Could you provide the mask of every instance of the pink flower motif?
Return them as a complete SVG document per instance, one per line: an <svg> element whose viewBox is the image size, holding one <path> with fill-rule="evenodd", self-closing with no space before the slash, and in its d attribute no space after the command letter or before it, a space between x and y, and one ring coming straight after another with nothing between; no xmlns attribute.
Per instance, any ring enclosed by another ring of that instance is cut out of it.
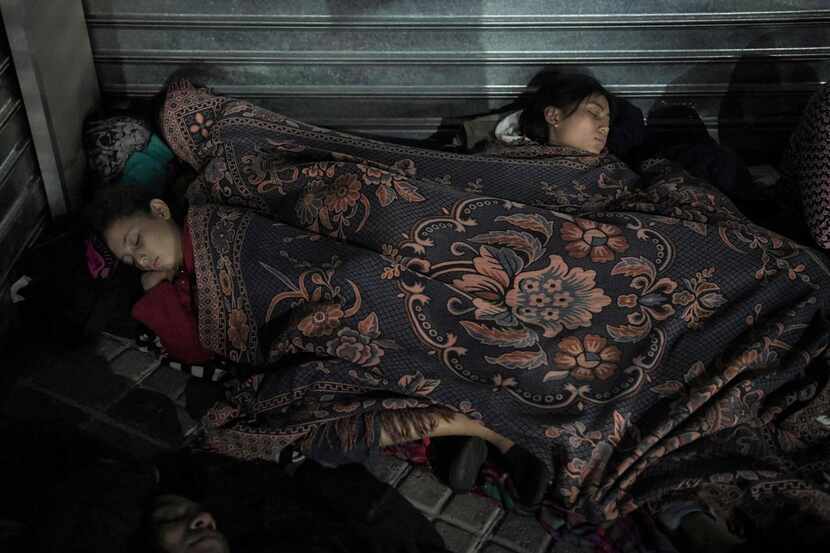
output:
<svg viewBox="0 0 830 553"><path fill-rule="evenodd" d="M611 301L601 288L596 287L594 271L576 267L570 269L560 256L552 255L548 266L541 270L519 273L512 288L505 297L505 302L520 321L542 327L547 338L558 335L563 328L572 329L590 326L593 314L601 312ZM547 292L551 302L541 305L535 297L535 291L540 289Z"/></svg>
<svg viewBox="0 0 830 553"><path fill-rule="evenodd" d="M337 329L344 314L339 304L320 304L315 307L314 311L299 322L297 326L300 331L303 335L311 337L331 335Z"/></svg>
<svg viewBox="0 0 830 553"><path fill-rule="evenodd" d="M366 367L378 365L385 352L372 339L350 328L342 328L337 334L336 338L327 342L326 347L329 354L337 357Z"/></svg>
<svg viewBox="0 0 830 553"><path fill-rule="evenodd" d="M590 254L590 260L598 264L615 260L615 253L623 253L630 247L620 228L613 225L595 222L587 219L576 218L574 223L568 222L564 223L561 228L561 238L569 242L566 247L566 251L574 258L584 258Z"/></svg>
<svg viewBox="0 0 830 553"><path fill-rule="evenodd" d="M361 184L355 175L348 174L339 176L330 190L325 197L324 204L327 209L335 213L342 213L356 204L361 195Z"/></svg>
<svg viewBox="0 0 830 553"><path fill-rule="evenodd" d="M529 304L535 306L540 307L545 305L551 302L551 298L548 295L540 293L534 294L529 294Z"/></svg>
<svg viewBox="0 0 830 553"><path fill-rule="evenodd" d="M554 358L555 365L561 370L570 371L573 377L580 380L593 380L597 378L604 381L609 379L617 372L617 364L621 358L621 351L613 345L608 345L606 338L588 333L582 340L575 336L569 336L560 341L558 346L559 351Z"/></svg>
<svg viewBox="0 0 830 553"><path fill-rule="evenodd" d="M209 137L209 129L215 122L211 119L207 119L201 112L197 112L195 116L195 122L191 125L189 130L193 134L199 134L206 139Z"/></svg>

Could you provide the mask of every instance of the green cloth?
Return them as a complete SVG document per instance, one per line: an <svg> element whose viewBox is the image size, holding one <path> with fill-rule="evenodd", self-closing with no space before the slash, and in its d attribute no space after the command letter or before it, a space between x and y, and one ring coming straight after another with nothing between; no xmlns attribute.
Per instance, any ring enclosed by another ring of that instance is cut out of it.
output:
<svg viewBox="0 0 830 553"><path fill-rule="evenodd" d="M173 158L173 153L157 135L153 134L144 150L135 152L130 155L126 163L122 174L116 183L132 186L141 186L159 196L163 196L169 175L169 164Z"/></svg>

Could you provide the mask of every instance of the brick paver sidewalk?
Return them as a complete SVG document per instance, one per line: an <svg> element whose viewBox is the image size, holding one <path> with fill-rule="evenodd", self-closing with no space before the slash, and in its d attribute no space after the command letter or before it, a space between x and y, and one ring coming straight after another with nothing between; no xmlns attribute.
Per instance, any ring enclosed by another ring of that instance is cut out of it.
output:
<svg viewBox="0 0 830 553"><path fill-rule="evenodd" d="M59 420L77 427L115 449L147 461L162 451L181 446L198 427L184 409L184 390L189 376L159 363L153 356L138 350L132 342L103 333L95 346L61 355L42 353L31 357L3 410L11 416L43 420ZM534 518L507 513L491 500L474 494L455 494L427 471L391 457L383 457L368 467L378 478L398 488L403 495L432 521L449 549L456 553L540 553L553 550L552 538Z"/></svg>

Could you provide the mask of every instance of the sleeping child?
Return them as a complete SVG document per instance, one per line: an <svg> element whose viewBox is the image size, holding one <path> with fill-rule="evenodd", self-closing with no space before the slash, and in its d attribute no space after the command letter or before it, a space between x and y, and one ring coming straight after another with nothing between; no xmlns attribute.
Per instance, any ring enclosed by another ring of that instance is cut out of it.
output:
<svg viewBox="0 0 830 553"><path fill-rule="evenodd" d="M142 271L141 282L147 292L133 307L132 315L156 333L170 356L184 363L203 363L214 355L200 345L192 300L194 274L193 243L187 225L181 227L173 218L170 208L165 201L138 187L112 187L99 192L87 214L91 226L103 236L108 248L120 262L137 267ZM511 470L518 501L530 506L538 504L546 488L549 478L546 468L523 448L470 419L462 413L448 413L436 408L434 416L426 409L417 426L400 425L390 432L381 429L377 438L378 446L383 447L428 436L473 436L490 443L503 454L506 465ZM484 453L474 443L460 452L460 457L449 470L456 480L473 480L477 474L462 474L478 470L483 462ZM334 464L342 460L335 454L321 458ZM465 457L478 456L478 461Z"/></svg>
<svg viewBox="0 0 830 553"><path fill-rule="evenodd" d="M144 188L132 186L114 186L100 191L87 214L92 229L102 236L111 253L122 263L140 268L142 285L147 292L133 307L132 315L158 335L169 355L177 361L191 364L204 363L214 356L199 344L191 301L191 292L193 268L191 239L187 227L182 228L173 218L171 210L166 202Z"/></svg>

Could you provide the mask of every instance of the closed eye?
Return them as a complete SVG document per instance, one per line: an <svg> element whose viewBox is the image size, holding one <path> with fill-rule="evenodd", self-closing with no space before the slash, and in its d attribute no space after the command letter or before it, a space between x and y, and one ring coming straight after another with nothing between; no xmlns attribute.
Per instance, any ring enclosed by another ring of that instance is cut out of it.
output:
<svg viewBox="0 0 830 553"><path fill-rule="evenodd" d="M130 253L134 253L141 243L140 233L135 233L133 238L129 241L129 248L130 252L126 254L121 258L123 262L129 265L134 265L134 258Z"/></svg>
<svg viewBox="0 0 830 553"><path fill-rule="evenodd" d="M184 513L180 515L173 515L161 516L154 519L155 524L159 526L166 526L176 524L187 520L189 517L188 513Z"/></svg>
<svg viewBox="0 0 830 553"><path fill-rule="evenodd" d="M601 118L605 116L607 112L605 107L593 101L587 102L586 108L590 114L597 118Z"/></svg>

